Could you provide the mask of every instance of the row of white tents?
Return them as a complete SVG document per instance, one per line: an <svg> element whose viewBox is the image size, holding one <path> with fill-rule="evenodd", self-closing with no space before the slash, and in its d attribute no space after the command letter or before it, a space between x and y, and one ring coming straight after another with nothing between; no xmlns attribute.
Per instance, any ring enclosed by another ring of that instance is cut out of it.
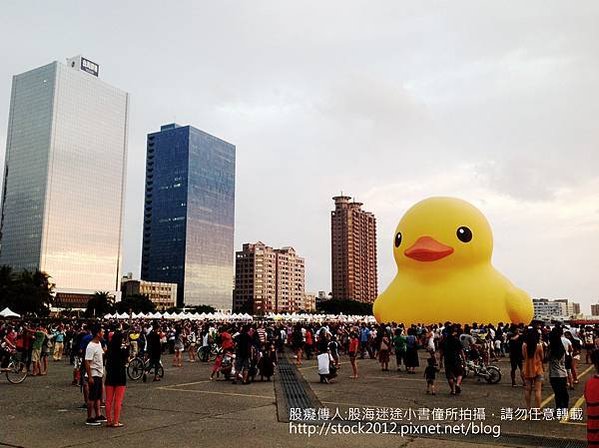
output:
<svg viewBox="0 0 599 448"><path fill-rule="evenodd" d="M214 313L191 313L187 312L173 313L166 312L164 313L154 312L156 313L134 313L130 314L124 313L106 314L103 319L157 319L180 320L232 321L241 322L253 321L254 317L246 313L234 313L230 314L218 312ZM325 315L319 314L295 313L290 314L286 313L270 313L259 318L261 319L290 322L317 322L328 321L359 322L374 323L376 319L372 316L367 316L336 314L329 314Z"/></svg>
<svg viewBox="0 0 599 448"><path fill-rule="evenodd" d="M152 319L218 321L246 322L253 321L254 317L246 313L223 313L219 312L213 313L191 313L187 312L173 313L166 312L164 313L157 312L153 313L134 313L130 314L124 313L106 314L103 319L143 319L147 320ZM376 319L372 316L349 315L339 314L318 314L296 313L270 313L258 319L289 322L318 322L329 321L374 323ZM0 311L0 318L20 318L19 314L15 313L8 308Z"/></svg>
<svg viewBox="0 0 599 448"><path fill-rule="evenodd" d="M220 320L243 321L248 321L253 320L253 317L247 313L243 314L238 313L234 314L226 314L218 312L214 313L192 313L186 312L172 313L166 312L164 313L157 312L153 313L131 313L133 314L124 313L106 314L103 319L158 319L181 320Z"/></svg>
<svg viewBox="0 0 599 448"><path fill-rule="evenodd" d="M1 311L0 312L0 318L18 318L21 316L20 315L14 312L7 307Z"/></svg>

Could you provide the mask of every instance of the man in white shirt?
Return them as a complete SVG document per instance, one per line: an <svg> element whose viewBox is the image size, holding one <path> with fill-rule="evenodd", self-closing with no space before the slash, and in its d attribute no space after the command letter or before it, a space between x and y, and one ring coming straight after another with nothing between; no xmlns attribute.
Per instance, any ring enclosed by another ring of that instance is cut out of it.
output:
<svg viewBox="0 0 599 448"><path fill-rule="evenodd" d="M101 344L101 340L103 336L103 332L100 325L93 325L92 330L93 338L87 346L85 354L85 370L87 375L89 388L87 407L87 416L86 425L97 426L106 421L106 417L101 415L100 410L102 395L102 383L104 371L103 364L103 357L104 351Z"/></svg>

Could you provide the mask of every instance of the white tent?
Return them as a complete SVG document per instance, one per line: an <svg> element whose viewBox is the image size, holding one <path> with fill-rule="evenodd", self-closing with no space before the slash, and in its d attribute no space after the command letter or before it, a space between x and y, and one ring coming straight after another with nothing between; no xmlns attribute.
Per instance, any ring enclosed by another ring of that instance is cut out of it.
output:
<svg viewBox="0 0 599 448"><path fill-rule="evenodd" d="M0 311L0 317L9 318L17 318L21 317L20 315L14 312L7 307L4 310Z"/></svg>

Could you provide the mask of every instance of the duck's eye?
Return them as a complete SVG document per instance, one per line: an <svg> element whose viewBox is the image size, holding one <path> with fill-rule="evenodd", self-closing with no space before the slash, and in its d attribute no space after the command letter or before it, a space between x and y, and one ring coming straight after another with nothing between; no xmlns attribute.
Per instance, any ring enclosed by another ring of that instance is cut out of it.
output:
<svg viewBox="0 0 599 448"><path fill-rule="evenodd" d="M401 232L398 232L395 237L395 246L396 248L399 247L402 241L402 236Z"/></svg>
<svg viewBox="0 0 599 448"><path fill-rule="evenodd" d="M462 226L458 228L456 233L459 240L465 243L467 243L471 241L473 236L472 232L469 228L465 226Z"/></svg>

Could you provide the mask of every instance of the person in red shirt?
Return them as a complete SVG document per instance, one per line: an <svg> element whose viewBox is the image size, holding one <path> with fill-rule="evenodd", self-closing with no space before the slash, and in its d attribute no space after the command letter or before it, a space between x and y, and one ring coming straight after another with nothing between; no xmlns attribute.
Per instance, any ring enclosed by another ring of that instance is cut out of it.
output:
<svg viewBox="0 0 599 448"><path fill-rule="evenodd" d="M356 358L359 348L360 344L357 333L353 330L350 335L350 339L349 350L348 352L353 372L353 374L350 378L354 379L358 379L358 370Z"/></svg>
<svg viewBox="0 0 599 448"><path fill-rule="evenodd" d="M223 328L220 333L221 345L223 352L229 352L233 351L234 345L233 339L230 333L228 332Z"/></svg>
<svg viewBox="0 0 599 448"><path fill-rule="evenodd" d="M584 396L586 401L587 411L587 436L588 446L599 446L599 351L595 350L591 356L591 360L593 363L597 373L586 382L585 387Z"/></svg>

